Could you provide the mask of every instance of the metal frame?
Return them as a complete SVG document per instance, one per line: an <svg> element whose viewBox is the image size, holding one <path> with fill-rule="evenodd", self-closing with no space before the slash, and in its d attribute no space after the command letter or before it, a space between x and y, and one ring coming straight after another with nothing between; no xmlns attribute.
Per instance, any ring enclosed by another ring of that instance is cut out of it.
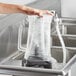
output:
<svg viewBox="0 0 76 76"><path fill-rule="evenodd" d="M65 75L70 76L70 70L72 66L76 63L76 55L74 56L73 56L71 60L66 64L64 68L60 70L50 69L34 68L30 67L31 68L27 67L14 66L8 65L0 65L0 73L2 74L15 75L22 75L20 76L25 75L27 75L32 76L33 74L33 76L38 75L38 76L43 75L43 76L46 75L44 76L50 75L54 75L59 76L57 75L63 76L67 76Z"/></svg>

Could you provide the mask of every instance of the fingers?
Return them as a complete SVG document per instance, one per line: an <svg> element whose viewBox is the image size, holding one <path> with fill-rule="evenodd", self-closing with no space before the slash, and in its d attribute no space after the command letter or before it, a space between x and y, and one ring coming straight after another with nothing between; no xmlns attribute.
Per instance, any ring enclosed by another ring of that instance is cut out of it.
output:
<svg viewBox="0 0 76 76"><path fill-rule="evenodd" d="M43 17L43 14L53 15L52 16L55 14L53 12L46 10L41 10L36 14L40 17Z"/></svg>
<svg viewBox="0 0 76 76"><path fill-rule="evenodd" d="M54 14L50 11L46 10L44 14L52 15Z"/></svg>
<svg viewBox="0 0 76 76"><path fill-rule="evenodd" d="M41 12L39 13L38 14L39 17L43 17L43 13Z"/></svg>
<svg viewBox="0 0 76 76"><path fill-rule="evenodd" d="M40 17L43 17L44 14L52 15L53 16L54 15L53 11L44 10L34 9L30 8L32 9L30 9L24 12L29 15L36 15Z"/></svg>

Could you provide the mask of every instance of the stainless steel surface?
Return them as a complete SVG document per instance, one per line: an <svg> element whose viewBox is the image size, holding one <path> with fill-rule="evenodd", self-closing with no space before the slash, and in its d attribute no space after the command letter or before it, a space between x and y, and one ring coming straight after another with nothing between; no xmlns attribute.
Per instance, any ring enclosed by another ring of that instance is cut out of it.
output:
<svg viewBox="0 0 76 76"><path fill-rule="evenodd" d="M27 67L23 67L15 66L1 65L0 68L0 73L6 74L17 75L21 75L22 76L22 75L35 76L35 75L39 76L43 75L45 76L48 75L46 76L55 75L63 75L63 72L59 70L46 69L38 68L33 68L29 67L31 68Z"/></svg>
<svg viewBox="0 0 76 76"><path fill-rule="evenodd" d="M1 61L13 53L17 50L17 34L18 28L20 24L16 24L18 23L23 19L25 18L24 15L19 15L15 14L13 15L8 17L4 17L6 18L0 20L0 61ZM14 17L15 15L16 19L15 17L16 20L14 20L13 16ZM15 21L18 20L19 20L19 22ZM9 20L10 18L11 20ZM15 35L14 33L15 31ZM13 19L11 19L11 18L12 18Z"/></svg>

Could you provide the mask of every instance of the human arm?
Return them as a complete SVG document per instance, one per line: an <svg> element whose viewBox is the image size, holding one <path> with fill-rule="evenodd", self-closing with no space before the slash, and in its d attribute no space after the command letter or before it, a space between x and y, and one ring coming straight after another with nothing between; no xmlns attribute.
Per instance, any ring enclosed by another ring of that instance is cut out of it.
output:
<svg viewBox="0 0 76 76"><path fill-rule="evenodd" d="M0 14L6 14L19 13L30 15L35 15L42 16L44 14L48 14L52 15L52 13L51 12L47 10L43 10L32 8L27 6L21 5L12 4L0 3Z"/></svg>

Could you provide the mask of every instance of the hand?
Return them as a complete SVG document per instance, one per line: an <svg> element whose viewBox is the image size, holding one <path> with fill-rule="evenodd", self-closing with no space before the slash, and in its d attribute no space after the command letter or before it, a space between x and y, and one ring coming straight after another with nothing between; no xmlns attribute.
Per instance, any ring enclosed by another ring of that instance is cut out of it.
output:
<svg viewBox="0 0 76 76"><path fill-rule="evenodd" d="M43 14L54 15L54 13L50 11L46 10L40 10L36 9L32 9L26 13L29 15L38 15L40 17L44 16L43 15Z"/></svg>
<svg viewBox="0 0 76 76"><path fill-rule="evenodd" d="M29 15L36 15L40 17L44 16L43 15L43 14L54 15L54 13L50 11L46 10L35 9L30 7L25 6L23 9L23 13Z"/></svg>

